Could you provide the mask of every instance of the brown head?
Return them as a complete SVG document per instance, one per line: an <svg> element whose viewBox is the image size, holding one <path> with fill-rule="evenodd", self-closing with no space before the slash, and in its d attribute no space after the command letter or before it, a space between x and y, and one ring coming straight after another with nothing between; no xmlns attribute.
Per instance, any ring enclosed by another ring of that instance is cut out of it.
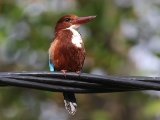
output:
<svg viewBox="0 0 160 120"><path fill-rule="evenodd" d="M78 28L80 25L88 22L96 17L97 16L93 16L79 17L75 15L71 14L70 15L66 15L60 18L57 23L55 28L55 32L59 32L57 31L68 28L72 26L74 26L74 28Z"/></svg>

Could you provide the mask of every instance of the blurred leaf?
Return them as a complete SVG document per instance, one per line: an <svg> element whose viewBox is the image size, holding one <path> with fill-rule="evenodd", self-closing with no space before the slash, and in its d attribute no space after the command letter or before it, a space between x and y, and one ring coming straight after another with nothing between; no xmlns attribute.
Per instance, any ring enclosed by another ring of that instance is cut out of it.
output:
<svg viewBox="0 0 160 120"><path fill-rule="evenodd" d="M95 112L94 110L91 116L91 120L111 120L109 114L107 114L107 112L99 110L96 110Z"/></svg>

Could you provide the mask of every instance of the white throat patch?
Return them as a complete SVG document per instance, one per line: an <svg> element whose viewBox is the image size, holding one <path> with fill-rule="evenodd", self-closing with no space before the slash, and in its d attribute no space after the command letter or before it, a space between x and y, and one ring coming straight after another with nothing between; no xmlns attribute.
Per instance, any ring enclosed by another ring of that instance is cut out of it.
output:
<svg viewBox="0 0 160 120"><path fill-rule="evenodd" d="M66 29L69 29L72 33L72 41L71 42L77 47L81 48L82 46L82 41L83 43L81 36L76 29L77 27L78 29L79 25L73 25L68 28Z"/></svg>

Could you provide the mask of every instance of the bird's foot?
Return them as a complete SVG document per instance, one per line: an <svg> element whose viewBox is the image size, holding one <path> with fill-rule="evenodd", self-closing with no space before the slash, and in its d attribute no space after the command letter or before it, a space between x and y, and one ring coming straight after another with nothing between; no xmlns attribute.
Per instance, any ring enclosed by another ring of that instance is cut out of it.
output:
<svg viewBox="0 0 160 120"><path fill-rule="evenodd" d="M61 70L61 71L64 75L66 79L66 74L67 70Z"/></svg>
<svg viewBox="0 0 160 120"><path fill-rule="evenodd" d="M81 74L81 71L76 71L77 74Z"/></svg>
<svg viewBox="0 0 160 120"><path fill-rule="evenodd" d="M80 78L81 72L82 71L76 71L76 72Z"/></svg>

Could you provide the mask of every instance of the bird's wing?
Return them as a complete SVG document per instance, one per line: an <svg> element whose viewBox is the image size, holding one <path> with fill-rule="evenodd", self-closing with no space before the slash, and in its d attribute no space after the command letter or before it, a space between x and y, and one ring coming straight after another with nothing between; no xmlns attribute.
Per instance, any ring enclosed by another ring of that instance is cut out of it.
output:
<svg viewBox="0 0 160 120"><path fill-rule="evenodd" d="M50 71L54 71L54 65L51 61L50 58L50 54L49 56L49 65Z"/></svg>

